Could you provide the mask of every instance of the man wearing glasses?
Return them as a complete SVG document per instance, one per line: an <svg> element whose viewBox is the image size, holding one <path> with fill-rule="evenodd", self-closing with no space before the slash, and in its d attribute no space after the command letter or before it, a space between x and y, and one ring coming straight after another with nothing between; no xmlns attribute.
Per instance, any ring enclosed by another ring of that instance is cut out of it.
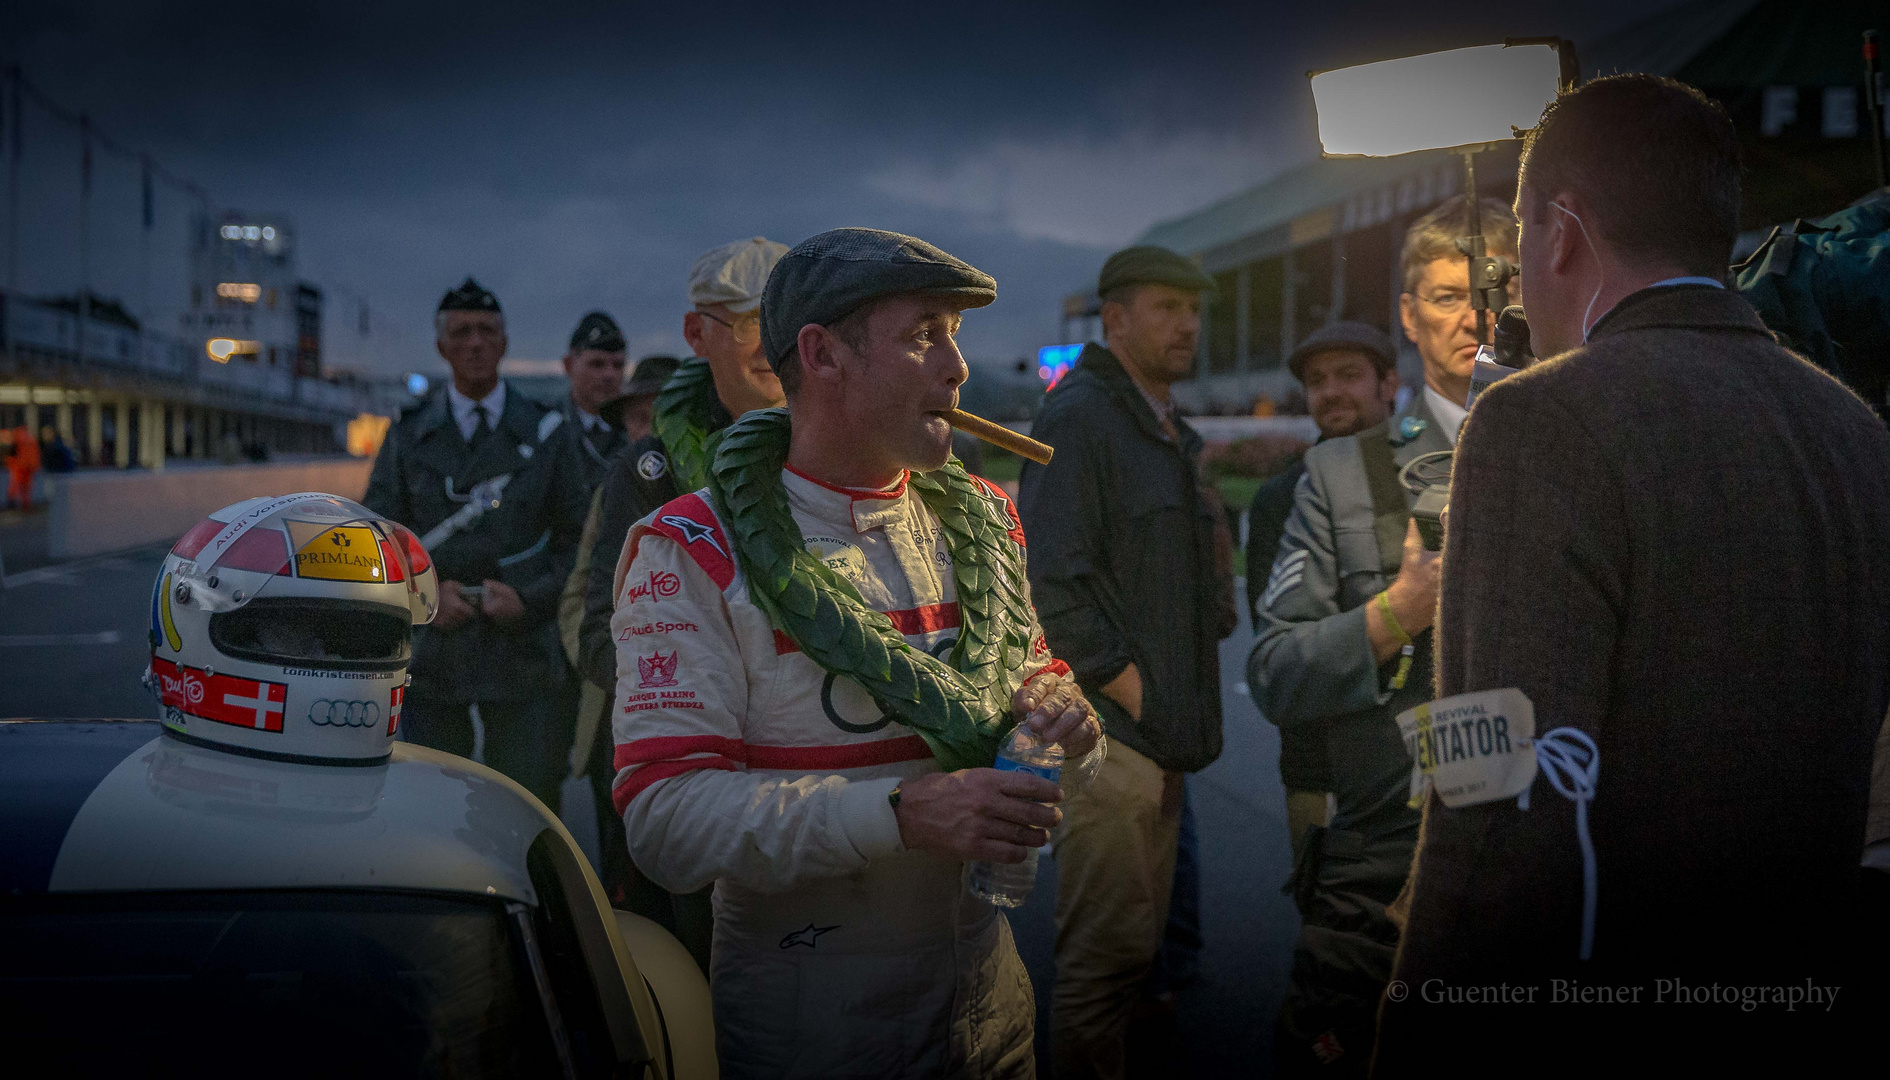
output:
<svg viewBox="0 0 1890 1080"><path fill-rule="evenodd" d="M1439 554L1423 549L1397 471L1420 454L1454 448L1479 342L1469 297L1467 260L1455 243L1467 231L1463 200L1453 198L1412 225L1402 249L1402 327L1423 360L1424 384L1399 415L1353 435L1325 440L1308 452L1273 568L1256 607L1257 642L1247 668L1255 703L1283 732L1324 745L1336 810L1329 821L1297 838L1293 886L1303 923L1275 1042L1278 1074L1364 1075L1370 1060L1378 999L1388 979L1400 932L1385 914L1409 875L1421 815L1408 806L1410 764L1395 717L1433 696L1430 631L1438 600ZM1517 228L1513 213L1494 200L1483 201L1480 215L1491 254L1516 258Z"/></svg>
<svg viewBox="0 0 1890 1080"><path fill-rule="evenodd" d="M722 245L698 257L687 278L690 309L683 317L683 334L695 355L681 364L657 398L654 431L617 454L598 491L586 527L590 557L576 572L585 575L583 621L578 635L582 677L608 695L615 692L617 648L610 631L615 573L631 525L680 495L703 487L705 469L722 430L747 411L782 405L786 396L761 347L759 306L768 275L788 247L757 236ZM626 871L625 894L612 901L669 925L707 970L711 923L707 890L670 900L653 884ZM616 773L606 726L605 737L594 740L587 771L601 788L600 828L612 865L628 856L622 822L609 808L608 789Z"/></svg>

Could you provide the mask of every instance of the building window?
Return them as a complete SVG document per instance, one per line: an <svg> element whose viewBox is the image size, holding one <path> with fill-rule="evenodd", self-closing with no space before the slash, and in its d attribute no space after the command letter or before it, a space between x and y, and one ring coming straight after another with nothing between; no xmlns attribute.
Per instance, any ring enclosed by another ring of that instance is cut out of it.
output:
<svg viewBox="0 0 1890 1080"><path fill-rule="evenodd" d="M1764 89L1761 108L1760 129L1762 137L1777 137L1797 121L1798 88L1794 86L1769 86Z"/></svg>
<svg viewBox="0 0 1890 1080"><path fill-rule="evenodd" d="M1249 369L1259 371L1279 366L1283 361L1281 333L1283 267L1279 257L1256 262L1249 267Z"/></svg>
<svg viewBox="0 0 1890 1080"><path fill-rule="evenodd" d="M1847 86L1824 87L1821 117L1821 133L1824 138L1854 138L1860 133L1856 88Z"/></svg>
<svg viewBox="0 0 1890 1080"><path fill-rule="evenodd" d="M1237 342L1237 273L1232 271L1214 275L1215 286L1210 317L1206 321L1207 339L1206 374L1220 374L1235 371Z"/></svg>

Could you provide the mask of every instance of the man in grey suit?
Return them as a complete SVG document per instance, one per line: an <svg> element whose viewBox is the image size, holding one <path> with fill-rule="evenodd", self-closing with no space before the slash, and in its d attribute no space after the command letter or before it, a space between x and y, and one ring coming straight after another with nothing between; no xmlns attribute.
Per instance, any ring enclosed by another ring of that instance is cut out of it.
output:
<svg viewBox="0 0 1890 1080"><path fill-rule="evenodd" d="M1517 193L1523 287L1538 364L1479 396L1455 453L1437 636L1438 701L1418 722L1420 774L1432 772L1403 941L1381 1022L1378 1074L1408 1075L1447 1055L1453 1071L1487 1072L1553 1053L1556 1069L1679 1053L1701 1075L1719 1058L1741 1074L1771 1051L1838 1061L1862 1037L1880 1043L1883 973L1866 949L1883 924L1860 900L1867 786L1874 740L1890 700L1890 433L1863 402L1824 372L1779 346L1745 301L1722 287L1740 208L1739 143L1725 111L1698 91L1668 79L1633 74L1595 80L1559 96L1527 138ZM1478 743L1477 715L1505 719L1511 740Z"/></svg>
<svg viewBox="0 0 1890 1080"><path fill-rule="evenodd" d="M1303 918L1292 977L1275 1040L1276 1071L1283 1075L1363 1075L1370 1059L1378 998L1389 978L1399 930L1385 913L1407 879L1420 815L1408 805L1410 762L1395 717L1432 696L1430 631L1436 600L1440 558L1420 543L1397 471L1418 455L1452 449L1478 344L1466 262L1455 243L1468 229L1462 200L1452 200L1413 224L1402 250L1402 320L1424 363L1425 383L1400 415L1352 436L1325 440L1310 450L1260 608L1259 637L1248 664L1249 685L1262 712L1289 736L1318 738L1326 750L1335 809L1331 823L1299 839L1292 886ZM1514 255L1515 220L1493 199L1480 209L1493 254Z"/></svg>

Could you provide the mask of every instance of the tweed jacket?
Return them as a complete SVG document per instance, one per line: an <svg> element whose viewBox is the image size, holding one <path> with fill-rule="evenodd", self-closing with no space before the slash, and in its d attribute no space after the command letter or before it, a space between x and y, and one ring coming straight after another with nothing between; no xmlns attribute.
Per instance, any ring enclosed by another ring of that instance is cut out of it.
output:
<svg viewBox="0 0 1890 1080"><path fill-rule="evenodd" d="M1704 284L1649 288L1626 297L1593 328L1589 343L1494 385L1479 398L1457 442L1436 640L1438 696L1517 687L1533 702L1537 734L1568 725L1591 736L1599 751L1598 782L1586 812L1598 887L1592 960L1578 961L1585 881L1575 803L1538 775L1527 811L1513 798L1449 810L1432 794L1426 807L1396 979L1408 986L1535 983L1547 1007L1555 976L1592 985L1642 985L1640 1034L1684 1041L1708 1028L1743 1041L1699 1040L1702 1049L1750 1045L1751 1028L1784 1039L1784 1009L1764 1020L1734 1008L1660 1009L1657 979L1742 985L1883 982L1844 980L1857 946L1857 893L1872 749L1890 693L1890 435L1868 406L1824 372L1778 345L1742 297ZM1415 992L1385 1005L1378 1054L1379 1075L1405 1075L1435 1053L1434 1021L1474 1019ZM1604 1054L1633 1027L1627 1006L1584 1034L1584 1052ZM1498 1039L1474 1042L1454 1066L1509 1052ZM1510 1009L1503 1022L1518 1039L1538 1025L1527 1011Z"/></svg>

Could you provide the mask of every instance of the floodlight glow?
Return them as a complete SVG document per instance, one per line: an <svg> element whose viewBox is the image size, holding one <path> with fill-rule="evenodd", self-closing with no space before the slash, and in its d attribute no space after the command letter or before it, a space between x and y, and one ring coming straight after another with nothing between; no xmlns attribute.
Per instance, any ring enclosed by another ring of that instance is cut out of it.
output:
<svg viewBox="0 0 1890 1080"><path fill-rule="evenodd" d="M1512 130L1533 128L1558 91L1562 66L1556 48L1545 44L1480 46L1396 59L1317 73L1311 79L1323 151L1329 156L1390 156L1409 152L1503 141L1515 137Z"/></svg>
<svg viewBox="0 0 1890 1080"><path fill-rule="evenodd" d="M406 385L408 392L415 397L423 396L427 391L429 384L427 377L419 373L410 373L407 378Z"/></svg>

